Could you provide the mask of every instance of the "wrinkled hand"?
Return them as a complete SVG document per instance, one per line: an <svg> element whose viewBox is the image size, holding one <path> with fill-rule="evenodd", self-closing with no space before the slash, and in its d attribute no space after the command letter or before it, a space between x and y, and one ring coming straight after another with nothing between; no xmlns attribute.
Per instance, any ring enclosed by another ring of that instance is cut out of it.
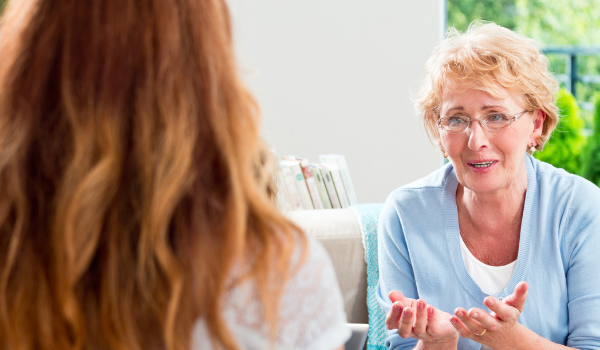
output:
<svg viewBox="0 0 600 350"><path fill-rule="evenodd" d="M391 291L388 298L394 303L386 316L386 326L390 329L397 329L398 334L403 338L412 337L427 342L437 342L442 343L456 341L459 335L450 322L451 315L435 308L421 299L417 300L405 297L400 291Z"/></svg>
<svg viewBox="0 0 600 350"><path fill-rule="evenodd" d="M489 313L479 308L472 308L468 311L460 307L455 310L455 316L449 318L453 325L462 337L471 339L477 342L488 345L492 344L498 347L515 348L509 344L518 344L526 333L527 329L518 322L518 318L522 311L527 297L528 285L526 282L520 282L516 287L514 293L507 297L503 302L491 296L484 299L484 304L493 312Z"/></svg>

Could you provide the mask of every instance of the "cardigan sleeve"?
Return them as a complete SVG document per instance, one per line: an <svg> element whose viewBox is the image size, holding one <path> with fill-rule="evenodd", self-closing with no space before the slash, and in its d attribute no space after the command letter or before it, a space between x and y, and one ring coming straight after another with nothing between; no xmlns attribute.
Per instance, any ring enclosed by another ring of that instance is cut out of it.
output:
<svg viewBox="0 0 600 350"><path fill-rule="evenodd" d="M581 185L575 187L565 214L565 237L564 250L567 261L566 271L568 294L569 333L567 342L568 346L584 350L600 349L600 236L600 189L587 181L581 181Z"/></svg>
<svg viewBox="0 0 600 350"><path fill-rule="evenodd" d="M388 293L393 290L401 291L406 297L418 299L414 275L408 250L397 210L394 192L387 200L380 215L378 231L378 250L379 280L377 288L377 299L381 307L384 314L388 313L392 304L388 297ZM393 350L408 349L412 349L417 345L417 340L412 338L404 339L397 334L397 330L387 330L385 343L388 348Z"/></svg>

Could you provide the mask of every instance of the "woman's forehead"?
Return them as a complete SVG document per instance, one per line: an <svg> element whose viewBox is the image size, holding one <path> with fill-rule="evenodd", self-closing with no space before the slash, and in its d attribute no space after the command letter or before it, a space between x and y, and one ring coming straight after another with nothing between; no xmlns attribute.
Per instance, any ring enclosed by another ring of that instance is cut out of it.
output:
<svg viewBox="0 0 600 350"><path fill-rule="evenodd" d="M514 93L499 85L496 85L490 88L473 83L461 83L451 82L444 87L441 98L441 104L442 110L446 110L452 108L465 104L471 105L476 104L482 106L499 106L510 107L515 105L520 106L522 101L522 97ZM468 106L462 106L466 108Z"/></svg>
<svg viewBox="0 0 600 350"><path fill-rule="evenodd" d="M497 83L490 81L486 81L484 77L483 79L479 80L470 79L460 80L447 80L443 85L442 91L442 95L449 93L462 93L471 90L478 90L486 93L492 97L499 99L504 99L511 95L511 92L503 86Z"/></svg>

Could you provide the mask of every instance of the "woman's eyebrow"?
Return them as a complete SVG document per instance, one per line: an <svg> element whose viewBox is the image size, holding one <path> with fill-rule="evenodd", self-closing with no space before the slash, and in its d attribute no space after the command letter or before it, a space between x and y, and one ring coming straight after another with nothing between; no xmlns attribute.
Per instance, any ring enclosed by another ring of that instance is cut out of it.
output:
<svg viewBox="0 0 600 350"><path fill-rule="evenodd" d="M497 105L485 105L481 106L480 110L484 111L486 110L493 109L502 110L506 110L506 106L499 104ZM458 106L448 109L444 114L448 115L452 112L460 111L464 111L466 109L462 106Z"/></svg>
<svg viewBox="0 0 600 350"><path fill-rule="evenodd" d="M458 107L449 108L451 109L447 110L445 114L450 114L450 112L455 111L464 111L464 107L460 106L456 106Z"/></svg>
<svg viewBox="0 0 600 350"><path fill-rule="evenodd" d="M481 110L494 109L506 109L506 107L502 105L485 105L481 107Z"/></svg>

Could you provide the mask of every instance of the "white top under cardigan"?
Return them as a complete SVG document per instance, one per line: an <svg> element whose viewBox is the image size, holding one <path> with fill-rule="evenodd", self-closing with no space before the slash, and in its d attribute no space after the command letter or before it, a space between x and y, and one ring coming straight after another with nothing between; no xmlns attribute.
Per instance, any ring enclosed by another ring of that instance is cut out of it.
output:
<svg viewBox="0 0 600 350"><path fill-rule="evenodd" d="M290 278L281 298L276 342L274 349L269 346L268 330L257 294L255 281L249 281L234 288L225 298L223 313L227 324L242 350L263 350L267 349L286 350L331 350L341 347L352 334L347 326L342 297L330 259L324 248L314 239L308 238L308 253L305 262ZM200 319L194 329L192 349L212 349L205 322ZM298 261L298 250L293 261Z"/></svg>
<svg viewBox="0 0 600 350"><path fill-rule="evenodd" d="M460 239L462 256L466 269L470 276L480 288L482 292L491 295L499 294L506 286L509 282L511 278L516 265L516 260L504 266L492 266L485 264L476 258L470 251L461 237ZM492 350L485 345L482 345L480 350Z"/></svg>
<svg viewBox="0 0 600 350"><path fill-rule="evenodd" d="M507 285L511 278L516 265L516 260L504 266L492 266L485 264L476 258L470 251L461 237L460 240L461 246L461 250L463 261L468 272L471 277L480 288L481 291L489 295L494 295L500 293Z"/></svg>

